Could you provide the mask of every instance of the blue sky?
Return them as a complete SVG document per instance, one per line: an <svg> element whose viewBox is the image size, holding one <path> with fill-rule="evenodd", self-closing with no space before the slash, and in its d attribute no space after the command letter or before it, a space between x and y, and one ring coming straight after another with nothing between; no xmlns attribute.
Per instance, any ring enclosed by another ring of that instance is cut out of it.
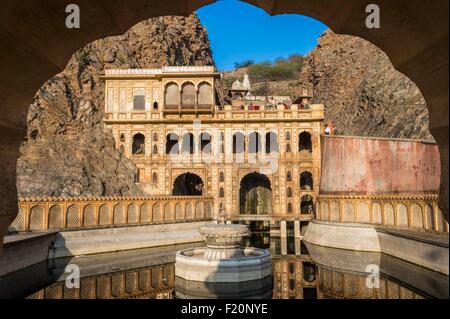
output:
<svg viewBox="0 0 450 319"><path fill-rule="evenodd" d="M268 60L273 60L279 57L286 57L293 53L306 54L312 50L317 44L317 40L321 33L327 29L326 25L314 19L304 16L293 14L270 16L263 10L251 5L235 0L220 0L213 4L200 8L197 12L201 22L207 29L217 67L220 71L233 69L235 63L250 59L258 62Z"/></svg>

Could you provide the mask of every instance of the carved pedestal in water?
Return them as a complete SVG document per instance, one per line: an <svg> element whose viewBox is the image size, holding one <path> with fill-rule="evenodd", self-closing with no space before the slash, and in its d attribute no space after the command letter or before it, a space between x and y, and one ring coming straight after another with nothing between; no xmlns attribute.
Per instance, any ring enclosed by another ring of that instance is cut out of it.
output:
<svg viewBox="0 0 450 319"><path fill-rule="evenodd" d="M272 290L272 267L270 254L267 250L252 248L241 248L241 240L247 233L247 227L243 225L220 225L202 226L199 231L205 238L208 247L183 250L177 253L175 266L176 282L176 293L178 298L270 298Z"/></svg>

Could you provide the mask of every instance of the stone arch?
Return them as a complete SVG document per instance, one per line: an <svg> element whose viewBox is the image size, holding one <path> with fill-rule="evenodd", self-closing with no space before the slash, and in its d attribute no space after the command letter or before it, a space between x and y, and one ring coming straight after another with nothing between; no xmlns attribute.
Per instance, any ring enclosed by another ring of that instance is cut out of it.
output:
<svg viewBox="0 0 450 319"><path fill-rule="evenodd" d="M259 215L272 214L272 189L270 180L267 176L256 172L247 174L243 177L240 183L239 200L241 214L255 214Z"/></svg>
<svg viewBox="0 0 450 319"><path fill-rule="evenodd" d="M311 153L312 153L312 138L310 133L305 131L304 131L299 134L299 152L305 151Z"/></svg>
<svg viewBox="0 0 450 319"><path fill-rule="evenodd" d="M211 107L213 104L213 92L211 84L207 82L203 82L199 84L198 89L198 93L197 97L198 105L199 108L207 107Z"/></svg>
<svg viewBox="0 0 450 319"><path fill-rule="evenodd" d="M166 137L166 154L179 154L180 148L179 140L179 136L176 134L172 132L173 133L169 133Z"/></svg>
<svg viewBox="0 0 450 319"><path fill-rule="evenodd" d="M180 221L184 220L184 213L183 209L182 204L178 202L175 206L175 217L176 221Z"/></svg>
<svg viewBox="0 0 450 319"><path fill-rule="evenodd" d="M332 201L330 205L330 221L334 221L336 222L340 220L339 206L337 202L333 201Z"/></svg>
<svg viewBox="0 0 450 319"><path fill-rule="evenodd" d="M425 228L424 225L424 220L423 215L422 208L419 204L415 203L411 206L411 227L416 228Z"/></svg>
<svg viewBox="0 0 450 319"><path fill-rule="evenodd" d="M140 133L138 133L133 136L132 150L132 154L137 155L141 154L145 154L145 138L144 134Z"/></svg>
<svg viewBox="0 0 450 319"><path fill-rule="evenodd" d="M288 187L287 190L287 197L290 198L293 196L292 188L290 187Z"/></svg>
<svg viewBox="0 0 450 319"><path fill-rule="evenodd" d="M219 192L219 198L224 198L225 196L225 192L223 187L220 187Z"/></svg>
<svg viewBox="0 0 450 319"><path fill-rule="evenodd" d="M192 133L188 132L182 136L181 151L184 154L194 154L194 136Z"/></svg>
<svg viewBox="0 0 450 319"><path fill-rule="evenodd" d="M64 228L63 213L61 205L53 205L49 210L48 224L48 228L51 229L60 229Z"/></svg>
<svg viewBox="0 0 450 319"><path fill-rule="evenodd" d="M136 204L134 203L133 203L129 205L127 211L127 223L130 224L134 224L139 223L139 219L138 208Z"/></svg>
<svg viewBox="0 0 450 319"><path fill-rule="evenodd" d="M358 222L361 223L370 223L370 218L369 205L365 202L360 202L358 206Z"/></svg>
<svg viewBox="0 0 450 319"><path fill-rule="evenodd" d="M233 143L232 147L233 151L233 154L240 154L244 153L246 149L245 136L242 132L237 132L233 134Z"/></svg>
<svg viewBox="0 0 450 319"><path fill-rule="evenodd" d="M104 204L100 206L99 213L99 225L110 225L111 223L111 215L109 206L105 204Z"/></svg>
<svg viewBox="0 0 450 319"><path fill-rule="evenodd" d="M300 174L300 189L303 190L313 190L314 187L313 182L313 175L309 171L305 171Z"/></svg>
<svg viewBox="0 0 450 319"><path fill-rule="evenodd" d="M343 209L342 220L344 222L351 222L351 223L355 222L355 213L354 209L353 204L349 202L345 202L343 205Z"/></svg>
<svg viewBox="0 0 450 319"><path fill-rule="evenodd" d="M288 182L292 182L292 174L290 170L288 170L286 174L286 181Z"/></svg>
<svg viewBox="0 0 450 319"><path fill-rule="evenodd" d="M177 109L180 103L180 91L177 83L171 82L165 85L165 106L169 108L176 107Z"/></svg>
<svg viewBox="0 0 450 319"><path fill-rule="evenodd" d="M195 107L196 97L196 90L195 85L191 82L185 82L187 83L183 83L182 87L181 98L181 102L182 108L193 108Z"/></svg>
<svg viewBox="0 0 450 319"><path fill-rule="evenodd" d="M113 224L115 225L124 224L125 222L125 212L123 204L118 204L114 206L113 217Z"/></svg>
<svg viewBox="0 0 450 319"><path fill-rule="evenodd" d="M321 219L323 220L327 220L325 221L329 220L329 208L328 203L324 202L322 204L322 210Z"/></svg>
<svg viewBox="0 0 450 319"><path fill-rule="evenodd" d="M185 219L187 220L191 220L195 219L195 213L193 209L193 206L191 202L188 202L185 206Z"/></svg>
<svg viewBox="0 0 450 319"><path fill-rule="evenodd" d="M292 214L293 212L293 208L292 203L288 202L290 203L287 203L287 214Z"/></svg>
<svg viewBox="0 0 450 319"><path fill-rule="evenodd" d="M204 183L201 177L192 173L188 172L178 176L174 181L173 185L172 196L202 196L203 192Z"/></svg>
<svg viewBox="0 0 450 319"><path fill-rule="evenodd" d="M326 6L322 2L300 1L293 7L290 2L268 2L261 0L244 0L264 9L270 14L295 13L303 14L324 22L336 33L343 33L364 38L384 51L398 70L404 73L414 81L423 93L429 106L430 118L430 130L438 143L441 154L448 154L448 50L439 50L448 46L448 29L445 24L448 20L448 0L403 2L386 1L388 14L383 17L384 25L389 26L372 33L363 23L356 23L366 18L366 12L352 2L332 0ZM21 23L21 32L15 32L11 41L20 43L24 36L39 39L36 49L23 51L20 46L12 46L3 56L4 66L3 73L5 78L13 76L13 81L2 81L1 89L3 100L2 106L8 114L1 128L9 131L12 138L1 142L2 149L10 150L11 156L0 158L6 169L5 178L0 188L0 193L11 194L3 199L3 206L11 207L10 211L17 212L17 198L11 190L15 189L16 175L13 166L7 164L19 156L19 148L24 135L23 122L19 119L25 119L30 101L41 84L64 67L72 54L83 45L96 39L114 34L123 34L129 27L147 18L177 13L186 16L207 3L199 0L189 0L189 4L181 8L176 0L169 0L160 6L148 6L145 2L127 7L126 19L112 18L85 30L81 30L76 39L70 36L71 30L59 28L59 19L47 19L50 13L58 11L59 3L51 3L41 7L38 2L30 4L27 10L22 10L21 19L12 19ZM88 9L88 14L108 11L109 17L120 17L123 10L118 6L105 7L95 1ZM441 184L440 205L448 221L448 181L442 179ZM61 31L58 37L41 31L36 25L36 20L29 18L31 15L40 16L46 21L48 29ZM343 20L337 16L329 14L330 9L338 9L343 12L349 12L349 19ZM441 156L441 176L448 176L448 157ZM19 10L14 10L15 1L4 5L2 10L18 15ZM1 218L7 222L2 222L1 226L4 231L13 218ZM417 12L421 12L423 23L414 23ZM18 60L25 72L17 72ZM10 217L16 214L3 212L2 216ZM37 50L46 53L37 56L33 53ZM396 12L402 12L403 19L398 19ZM444 65L437 70L429 65ZM420 63L426 59L432 59L427 63ZM39 71L32 66L40 65ZM29 83L24 90L23 83Z"/></svg>
<svg viewBox="0 0 450 319"><path fill-rule="evenodd" d="M278 154L279 150L278 137L276 133L271 131L272 132L267 132L265 138L265 150L267 154L269 154L273 152Z"/></svg>
<svg viewBox="0 0 450 319"><path fill-rule="evenodd" d="M172 206L170 202L166 202L164 206L164 220L165 222L169 222L173 221L174 218Z"/></svg>
<svg viewBox="0 0 450 319"><path fill-rule="evenodd" d="M155 203L152 208L152 212L153 222L162 222L163 220L163 215L161 211L161 205L159 203Z"/></svg>
<svg viewBox="0 0 450 319"><path fill-rule="evenodd" d="M200 201L196 203L195 212L195 217L196 219L200 219L204 218L204 207L203 202L200 202Z"/></svg>
<svg viewBox="0 0 450 319"><path fill-rule="evenodd" d="M15 232L24 231L25 229L25 216L24 209L21 207L19 207L19 211L18 214L11 225L10 226L8 230L10 232Z"/></svg>
<svg viewBox="0 0 450 319"><path fill-rule="evenodd" d="M383 223L382 218L382 209L380 204L378 203L374 203L372 206L373 223L376 224L381 224Z"/></svg>
<svg viewBox="0 0 450 319"><path fill-rule="evenodd" d="M156 172L155 171L152 175L152 183L155 187L156 186L158 185L158 176Z"/></svg>
<svg viewBox="0 0 450 319"><path fill-rule="evenodd" d="M399 204L398 204L396 208L397 222L397 226L401 226L406 227L408 226L408 214L407 207L405 204L401 203Z"/></svg>
<svg viewBox="0 0 450 319"><path fill-rule="evenodd" d="M225 174L222 172L220 172L219 175L219 182L225 182Z"/></svg>
<svg viewBox="0 0 450 319"><path fill-rule="evenodd" d="M30 209L29 218L29 228L31 231L36 230L41 230L45 229L44 220L44 207L38 205L36 206L35 206Z"/></svg>
<svg viewBox="0 0 450 319"><path fill-rule="evenodd" d="M208 153L208 154L212 152L212 135L206 132L202 132L200 136L200 151L203 153Z"/></svg>
<svg viewBox="0 0 450 319"><path fill-rule="evenodd" d="M205 207L205 218L212 218L212 211L213 211L212 207L212 203L210 202L206 202Z"/></svg>
<svg viewBox="0 0 450 319"><path fill-rule="evenodd" d="M254 131L255 132L250 132L249 137L249 142L248 153L251 154L255 154L261 152L262 148L262 139L260 134L259 133Z"/></svg>
<svg viewBox="0 0 450 319"><path fill-rule="evenodd" d="M95 208L93 205L89 204L84 207L83 216L83 226L90 227L97 225L97 218Z"/></svg>
<svg viewBox="0 0 450 319"><path fill-rule="evenodd" d="M386 225L394 225L395 223L394 212L394 208L392 204L388 203L387 202L384 206L385 222Z"/></svg>
<svg viewBox="0 0 450 319"><path fill-rule="evenodd" d="M67 210L66 222L68 228L72 228L81 227L81 220L80 211L78 205L74 204L70 206L69 206Z"/></svg>
<svg viewBox="0 0 450 319"><path fill-rule="evenodd" d="M142 223L148 223L152 221L151 210L151 208L149 204L147 203L145 203L141 205L140 210L140 218Z"/></svg>
<svg viewBox="0 0 450 319"><path fill-rule="evenodd" d="M144 88L134 88L133 93L133 111L145 111L146 109L146 93Z"/></svg>
<svg viewBox="0 0 450 319"><path fill-rule="evenodd" d="M432 230L436 229L435 228L435 225L434 210L432 205L431 204L427 204L426 207L426 228Z"/></svg>

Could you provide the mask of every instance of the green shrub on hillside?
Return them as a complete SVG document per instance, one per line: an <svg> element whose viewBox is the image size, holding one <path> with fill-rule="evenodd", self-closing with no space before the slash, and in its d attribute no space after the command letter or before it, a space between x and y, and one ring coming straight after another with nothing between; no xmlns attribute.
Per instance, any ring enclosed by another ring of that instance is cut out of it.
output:
<svg viewBox="0 0 450 319"><path fill-rule="evenodd" d="M266 79L272 81L294 79L298 78L300 73L303 66L304 57L298 54L294 54L286 58L280 58L276 59L274 63L267 61L262 62L253 64L249 66L249 74L250 78L254 81L261 81Z"/></svg>

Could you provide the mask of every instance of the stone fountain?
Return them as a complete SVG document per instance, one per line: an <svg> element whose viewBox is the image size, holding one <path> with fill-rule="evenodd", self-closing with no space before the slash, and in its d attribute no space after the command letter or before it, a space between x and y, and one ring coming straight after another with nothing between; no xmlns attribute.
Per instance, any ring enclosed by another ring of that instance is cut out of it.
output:
<svg viewBox="0 0 450 319"><path fill-rule="evenodd" d="M247 226L221 223L201 227L199 231L205 237L206 247L188 249L177 252L175 268L176 282L176 298L270 298L272 293L272 269L271 256L267 250L252 248L241 248L241 241L248 231Z"/></svg>

